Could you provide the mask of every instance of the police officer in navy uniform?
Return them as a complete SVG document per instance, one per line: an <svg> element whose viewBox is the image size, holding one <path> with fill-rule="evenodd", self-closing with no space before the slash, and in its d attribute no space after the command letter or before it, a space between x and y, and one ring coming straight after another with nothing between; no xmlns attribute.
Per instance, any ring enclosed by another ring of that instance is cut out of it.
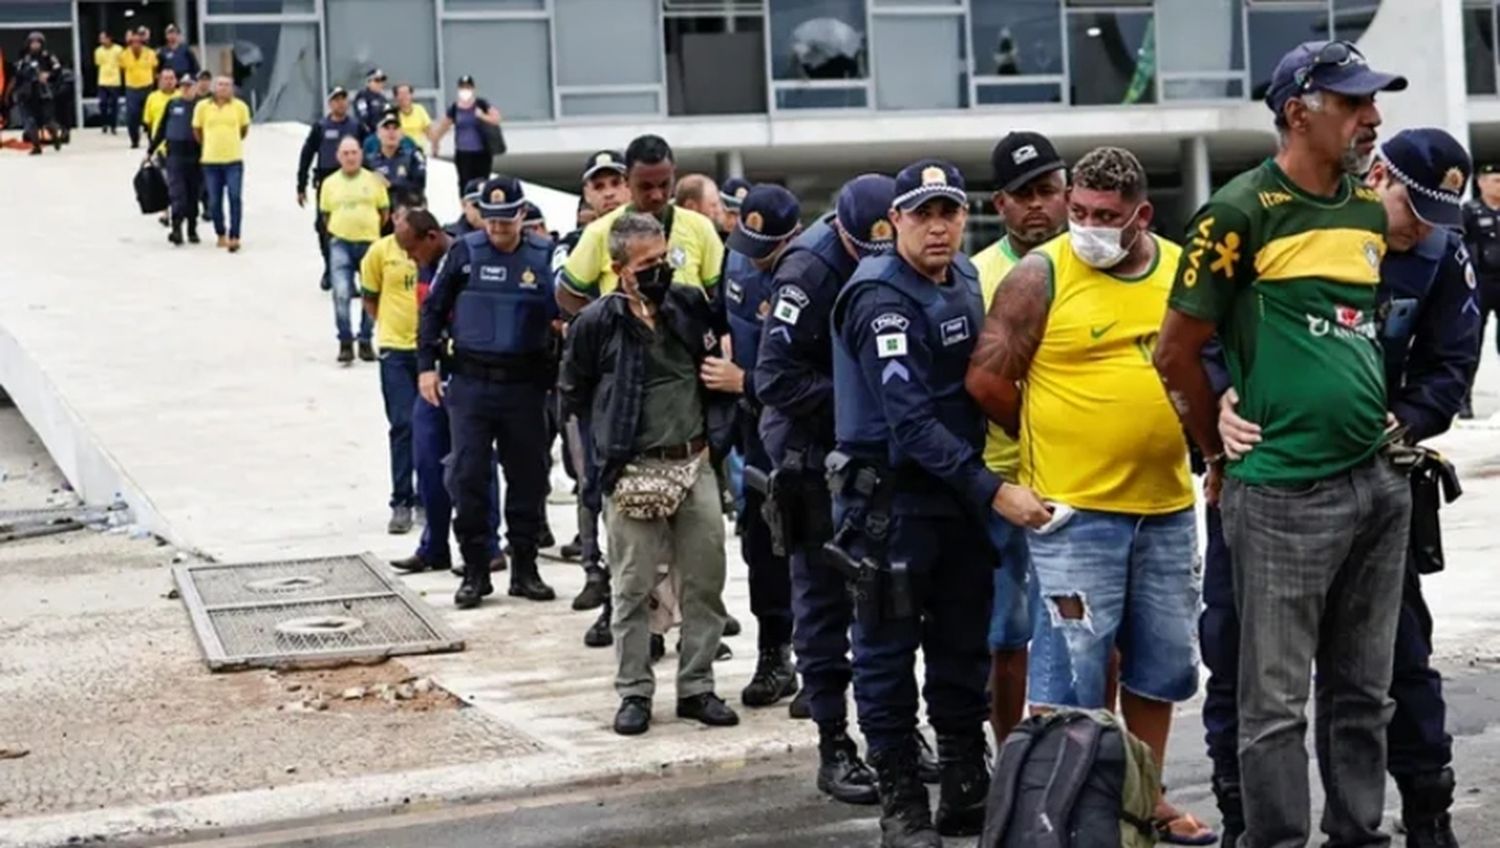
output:
<svg viewBox="0 0 1500 848"><path fill-rule="evenodd" d="M548 389L556 382L555 362L552 356L554 323L559 317L550 265L550 243L523 233L522 222L526 203L520 181L503 175L486 181L477 202L486 230L458 239L444 256L422 309L419 327L419 392L430 404L447 403L452 439L450 488L457 508L454 523L466 574L454 600L459 608L471 608L492 592L487 494L495 454L504 473L504 521L511 550L510 595L537 601L553 600L555 593L538 575L537 555L545 514L548 457L545 407ZM452 338L452 377L445 391L435 370L445 329Z"/></svg>
<svg viewBox="0 0 1500 848"><path fill-rule="evenodd" d="M300 151L297 173L297 201L300 208L306 205L309 173L311 169L313 195L315 199L323 180L340 169L337 157L338 145L345 136L361 137L360 123L349 111L348 91L341 86L335 86L327 95L328 113L312 125ZM320 286L326 292L331 286L328 267L329 253L329 239L322 214L315 214L315 225L324 266ZM314 202L315 213L318 204Z"/></svg>
<svg viewBox="0 0 1500 848"><path fill-rule="evenodd" d="M746 465L745 506L739 517L742 556L749 569L751 610L758 622L758 661L752 678L740 695L746 707L765 707L797 694L799 688L791 657L792 623L791 584L787 557L775 552L770 529L761 511L766 498L765 482L773 469L759 434L761 404L756 391L754 372L763 324L770 309L771 269L800 230L800 204L789 189L764 183L751 189L744 199L737 227L728 235L722 304L730 331L733 368L724 385L716 375L704 374L709 387L741 394L737 407L737 445Z"/></svg>
<svg viewBox="0 0 1500 848"><path fill-rule="evenodd" d="M388 78L385 72L377 67L368 71L366 77L366 86L354 96L352 105L353 113L359 122L361 130L360 137L362 142L376 133L380 119L394 105L383 91Z"/></svg>
<svg viewBox="0 0 1500 848"><path fill-rule="evenodd" d="M165 32L166 44L157 50L159 64L160 68L171 68L177 75L180 80L192 80L200 71L198 59L191 49L181 38L181 32L175 23L167 25Z"/></svg>
<svg viewBox="0 0 1500 848"><path fill-rule="evenodd" d="M1462 405L1478 349L1477 280L1461 229L1464 214L1460 195L1472 169L1468 155L1454 138L1438 128L1399 132L1382 146L1369 180L1385 201L1391 228L1377 292L1379 339L1384 356L1389 408L1409 443L1415 444L1445 432ZM1387 768L1401 791L1403 823L1409 848L1457 848L1449 814L1455 785L1441 676L1430 664L1433 622L1422 592L1419 535L1414 531L1398 622L1391 692L1396 708L1387 730ZM1233 603L1233 566L1216 509L1209 511L1201 629L1205 663L1212 672L1203 711L1210 755L1215 763L1214 789L1224 816L1226 844L1243 830L1242 799L1235 779L1238 728L1234 710L1240 626ZM1237 416L1232 395L1221 400L1220 427L1228 452L1252 451L1260 430ZM1222 395L1231 382L1222 362L1209 355L1205 361L1216 390ZM1392 187L1405 192L1405 198L1391 196Z"/></svg>
<svg viewBox="0 0 1500 848"><path fill-rule="evenodd" d="M453 239L461 238L471 233L483 231L482 220L479 212L478 201L485 179L475 178L466 183L461 197L462 213L458 219L445 226L445 230Z"/></svg>
<svg viewBox="0 0 1500 848"><path fill-rule="evenodd" d="M966 836L980 833L989 781L986 760L988 645L993 558L974 555L988 546L984 522L992 509L1014 523L1035 526L1046 521L1047 510L1029 490L1003 483L981 460L985 418L964 387L965 372L984 317L976 269L959 250L967 218L964 176L950 163L923 159L898 173L890 217L897 235L894 253L864 259L836 300L833 313L836 455L827 462L835 500L836 546L858 571L854 649L854 687L859 719L877 775L884 848L922 848L942 845L941 835ZM935 823L918 772L917 726L918 688L913 671L918 646L924 652L928 717L938 736L941 796Z"/></svg>
<svg viewBox="0 0 1500 848"><path fill-rule="evenodd" d="M419 201L424 196L427 178L426 159L420 148L414 145L401 145L405 138L401 133L399 114L391 110L380 119L378 131L378 143L373 152L365 151L364 166L386 179L393 207L399 206L422 205Z"/></svg>
<svg viewBox="0 0 1500 848"><path fill-rule="evenodd" d="M721 233L727 235L736 229L739 219L741 207L753 186L748 180L738 177L734 177L724 181L720 188L720 198L725 212L723 220L714 222L720 227Z"/></svg>
<svg viewBox="0 0 1500 848"><path fill-rule="evenodd" d="M198 89L196 84L191 81L179 88L179 96L169 101L155 134L148 145L148 150L157 151L165 143L165 169L171 204L171 230L167 239L173 244L179 246L183 243L183 225L186 224L186 240L196 245L200 240L196 230L198 203L203 191L203 182L200 164L201 146L195 137L192 124Z"/></svg>
<svg viewBox="0 0 1500 848"><path fill-rule="evenodd" d="M789 552L796 660L807 705L819 733L818 789L839 800L851 804L877 804L874 775L861 759L857 745L847 734L847 692L851 679L849 632L853 610L844 576L821 561L821 548L832 536L832 507L822 467L834 444L834 389L829 318L835 299L862 259L890 251L894 233L888 214L894 194L894 180L885 175L869 174L850 180L839 193L837 207L798 236L780 258L773 273L753 381L764 408L759 427L772 464L785 548Z"/></svg>
<svg viewBox="0 0 1500 848"><path fill-rule="evenodd" d="M1475 181L1476 196L1465 204L1463 211L1464 240L1468 247L1478 279L1479 305L1481 313L1478 343L1482 346L1484 331L1492 314L1500 314L1500 167L1492 163L1478 165ZM1473 418L1468 397L1460 414L1460 418ZM1497 347L1500 347L1500 331L1496 331Z"/></svg>

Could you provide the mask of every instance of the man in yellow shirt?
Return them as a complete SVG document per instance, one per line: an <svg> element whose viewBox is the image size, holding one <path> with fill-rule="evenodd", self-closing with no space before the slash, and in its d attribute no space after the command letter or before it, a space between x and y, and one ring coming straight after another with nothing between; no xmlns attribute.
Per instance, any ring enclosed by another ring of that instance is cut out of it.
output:
<svg viewBox="0 0 1500 848"><path fill-rule="evenodd" d="M630 212L649 214L661 222L667 236L669 265L674 269L672 282L711 288L717 284L724 264L724 247L714 223L702 214L672 205L676 176L674 155L666 140L654 135L643 135L632 141L625 153L626 177L632 201L598 218L586 228L564 265L558 279L557 300L564 311L573 315L597 297L614 291L618 284L618 276L612 269L608 246L608 234L615 221Z"/></svg>
<svg viewBox="0 0 1500 848"><path fill-rule="evenodd" d="M178 81L175 70L163 67L158 74L158 87L148 95L143 107L141 121L147 132L146 136L148 140L155 135L161 120L165 113L168 102L178 96Z"/></svg>
<svg viewBox="0 0 1500 848"><path fill-rule="evenodd" d="M429 114L423 105L413 101L413 86L409 83L400 83L395 88L395 103L402 133L413 141L425 154L430 152L430 137L429 132L432 122Z"/></svg>
<svg viewBox="0 0 1500 848"><path fill-rule="evenodd" d="M1031 702L1049 707L1107 708L1108 668L1116 645L1120 652L1120 706L1128 725L1163 763L1174 703L1192 698L1198 686L1197 618L1200 607L1194 503L1185 435L1150 361L1182 249L1149 231L1152 215L1144 169L1136 157L1121 148L1101 147L1078 161L1068 195L1069 235L1049 241L1021 259L1000 285L971 365L999 378L977 397L987 414L1020 439L1020 483L1033 489L1053 509L1053 521L1026 534L1033 570L1046 611L1035 624L1028 683ZM1161 799L1156 810L1157 827L1190 844L1202 844L1213 832Z"/></svg>
<svg viewBox="0 0 1500 848"><path fill-rule="evenodd" d="M100 31L98 38L98 44L92 56L97 69L98 102L102 133L116 134L117 128L119 100L121 94L122 76L119 58L125 49L114 42L112 34L107 31Z"/></svg>
<svg viewBox="0 0 1500 848"><path fill-rule="evenodd" d="M156 72L159 62L156 52L145 45L138 31L129 34L127 46L118 57L118 63L123 75L126 101L126 123L132 149L139 148L144 105L156 81Z"/></svg>
<svg viewBox="0 0 1500 848"><path fill-rule="evenodd" d="M414 471L412 426L413 406L418 396L416 351L418 318L417 265L400 245L415 240L406 224L407 208L396 209L393 215L395 232L373 242L360 264L361 285L365 312L376 322L378 333L380 379L387 420L392 485L388 533L403 534L411 530L416 496L413 484Z"/></svg>
<svg viewBox="0 0 1500 848"><path fill-rule="evenodd" d="M202 148L203 179L207 192L210 213L218 239L218 247L226 247L232 254L240 249L242 209L243 143L251 120L248 106L234 95L232 81L226 75L214 78L212 98L200 101L195 107L192 124L195 135ZM226 232L223 209L224 194L228 195L230 221Z"/></svg>
<svg viewBox="0 0 1500 848"><path fill-rule="evenodd" d="M337 362L347 365L353 362L353 335L349 313L356 291L355 276L372 244L378 240L389 212L389 198L384 180L374 173L362 167L363 153L359 140L347 135L340 141L338 151L339 171L325 178L320 188L319 210L325 217L325 226L330 238L330 275L337 333L340 346ZM371 314L361 309L361 325L359 335L359 358L364 361L375 361L376 357L371 343L372 329Z"/></svg>

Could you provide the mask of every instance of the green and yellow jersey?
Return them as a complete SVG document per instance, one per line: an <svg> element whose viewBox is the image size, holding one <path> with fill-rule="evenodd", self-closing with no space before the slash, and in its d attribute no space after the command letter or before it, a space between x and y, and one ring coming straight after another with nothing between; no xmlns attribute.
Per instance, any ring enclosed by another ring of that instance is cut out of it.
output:
<svg viewBox="0 0 1500 848"><path fill-rule="evenodd" d="M714 224L704 215L682 207L668 206L661 221L667 232L668 258L675 270L673 283L699 285L707 289L717 284L724 264L725 249ZM611 292L618 286L618 278L612 269L608 246L609 231L614 222L632 209L627 203L591 223L584 230L562 269L560 283L577 294L592 299Z"/></svg>
<svg viewBox="0 0 1500 848"><path fill-rule="evenodd" d="M1019 260L1010 243L1007 235L993 244L972 256L971 260L978 270L984 309L988 313L1000 283ZM1020 451L1018 443L1004 432L1002 428L993 422L988 422L983 456L986 466L1007 482L1016 483L1020 462Z"/></svg>

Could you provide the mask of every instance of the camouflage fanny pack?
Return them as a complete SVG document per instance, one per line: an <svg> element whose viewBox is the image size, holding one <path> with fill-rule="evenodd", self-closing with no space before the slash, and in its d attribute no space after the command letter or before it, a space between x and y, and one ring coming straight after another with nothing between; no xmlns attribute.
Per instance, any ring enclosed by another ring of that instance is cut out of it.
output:
<svg viewBox="0 0 1500 848"><path fill-rule="evenodd" d="M648 463L626 463L612 496L617 511L624 517L636 520L649 521L671 517L680 507L695 483L706 454L702 453L690 459L678 461L653 460Z"/></svg>

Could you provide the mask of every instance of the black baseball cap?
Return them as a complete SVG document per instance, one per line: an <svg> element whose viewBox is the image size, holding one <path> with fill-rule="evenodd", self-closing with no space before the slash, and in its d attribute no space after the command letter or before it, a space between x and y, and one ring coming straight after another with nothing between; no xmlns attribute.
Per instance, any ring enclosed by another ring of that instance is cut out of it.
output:
<svg viewBox="0 0 1500 848"><path fill-rule="evenodd" d="M482 218L516 218L522 215L527 204L521 182L513 177L505 176L497 176L486 181L480 190L476 201Z"/></svg>
<svg viewBox="0 0 1500 848"><path fill-rule="evenodd" d="M1039 133L1027 131L1010 132L998 142L992 151L991 160L997 191L1014 192L1039 176L1066 168L1065 163L1047 137Z"/></svg>
<svg viewBox="0 0 1500 848"><path fill-rule="evenodd" d="M474 77L471 75L465 74L460 77L457 82L457 87L473 87L476 85Z"/></svg>
<svg viewBox="0 0 1500 848"><path fill-rule="evenodd" d="M1413 211L1423 221L1433 225L1456 229L1462 227L1462 193L1472 171L1470 156L1455 138L1443 130L1435 128L1403 130L1380 147L1380 157L1394 178L1406 186Z"/></svg>
<svg viewBox="0 0 1500 848"><path fill-rule="evenodd" d="M904 211L910 211L936 197L946 198L962 206L967 206L967 197L963 175L952 163L936 159L924 159L907 166L898 173L895 179L895 195L891 207Z"/></svg>
<svg viewBox="0 0 1500 848"><path fill-rule="evenodd" d="M628 171L624 161L624 155L620 151L605 149L592 154L587 161L580 180L585 183L589 181L593 175L603 170L611 170L623 175Z"/></svg>
<svg viewBox="0 0 1500 848"><path fill-rule="evenodd" d="M340 98L347 98L349 92L342 86L334 86L329 92L326 99L330 101Z"/></svg>
<svg viewBox="0 0 1500 848"><path fill-rule="evenodd" d="M400 117L398 113L394 111L388 111L382 114L377 126L381 128L388 126L394 126L399 128L401 124Z"/></svg>
<svg viewBox="0 0 1500 848"><path fill-rule="evenodd" d="M1314 91L1328 91L1354 97L1364 97L1384 91L1403 91L1409 84L1404 76L1377 71L1369 67L1364 56L1355 45L1346 41L1309 41L1299 45L1284 55L1275 68L1266 96L1266 104L1279 116L1287 101L1302 94Z"/></svg>
<svg viewBox="0 0 1500 848"><path fill-rule="evenodd" d="M760 184L748 191L741 205L738 223L728 237L727 245L729 249L752 259L763 259L773 253L782 242L796 234L800 223L800 205L795 195L784 187L772 184Z"/></svg>
<svg viewBox="0 0 1500 848"><path fill-rule="evenodd" d="M379 68L373 68L367 72L367 80L384 81L388 78L385 72Z"/></svg>

